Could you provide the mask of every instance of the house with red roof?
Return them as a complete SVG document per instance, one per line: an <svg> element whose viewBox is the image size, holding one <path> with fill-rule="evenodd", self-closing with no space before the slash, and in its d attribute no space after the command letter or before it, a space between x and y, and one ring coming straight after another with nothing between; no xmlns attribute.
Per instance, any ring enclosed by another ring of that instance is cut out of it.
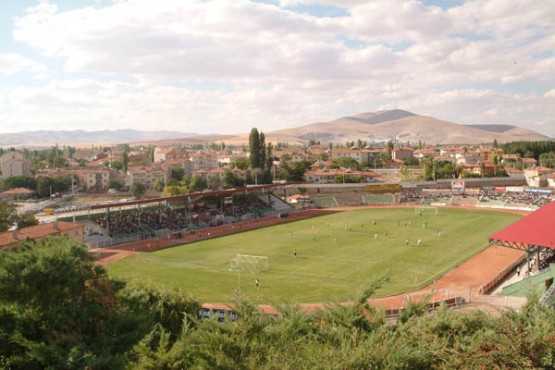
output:
<svg viewBox="0 0 555 370"><path fill-rule="evenodd" d="M17 229L0 233L0 249L14 249L21 246L22 242L28 239L40 239L49 236L65 236L73 239L81 243L84 243L84 225L75 223L57 221L55 222L27 227L21 229Z"/></svg>

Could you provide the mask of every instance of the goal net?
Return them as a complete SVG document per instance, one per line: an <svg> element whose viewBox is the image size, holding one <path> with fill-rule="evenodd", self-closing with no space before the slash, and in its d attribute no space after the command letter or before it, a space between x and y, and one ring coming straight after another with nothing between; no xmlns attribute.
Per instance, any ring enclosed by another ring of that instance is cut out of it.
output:
<svg viewBox="0 0 555 370"><path fill-rule="evenodd" d="M246 272L254 274L265 271L268 271L269 267L268 260L268 256L259 256L251 255L237 254L236 257L230 260L230 266L229 270L235 272Z"/></svg>
<svg viewBox="0 0 555 370"><path fill-rule="evenodd" d="M437 215L439 212L439 208L435 207L416 207L415 210L415 214L432 214Z"/></svg>

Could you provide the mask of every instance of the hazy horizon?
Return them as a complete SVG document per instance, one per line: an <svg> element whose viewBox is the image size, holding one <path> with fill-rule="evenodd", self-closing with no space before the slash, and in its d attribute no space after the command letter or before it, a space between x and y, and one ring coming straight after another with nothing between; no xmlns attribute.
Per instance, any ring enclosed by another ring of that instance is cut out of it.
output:
<svg viewBox="0 0 555 370"><path fill-rule="evenodd" d="M86 131L126 129L149 131L165 130L199 134L248 132L254 126L265 132L369 112L396 108L460 124L501 124L527 128L551 137L555 137L555 9L555 3L548 0L524 0L514 4L501 0L375 0L235 0L231 1L69 0L46 1L22 0L5 2L0 5L0 78L0 133L45 130Z"/></svg>

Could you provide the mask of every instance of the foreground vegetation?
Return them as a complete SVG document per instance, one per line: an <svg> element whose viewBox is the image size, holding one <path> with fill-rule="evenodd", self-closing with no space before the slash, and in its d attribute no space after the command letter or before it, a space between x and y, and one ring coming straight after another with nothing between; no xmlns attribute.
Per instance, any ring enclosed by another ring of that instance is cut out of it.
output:
<svg viewBox="0 0 555 370"><path fill-rule="evenodd" d="M458 209L441 209L437 215L431 210L424 211L421 217L414 208L396 209L374 209L343 212L187 244L154 252L137 254L117 262L109 267L110 276L144 282L154 286L174 286L186 289L204 302L228 302L232 293L239 288L252 302L303 302L342 301L350 299L355 291L387 273L391 280L376 292L376 296L386 296L415 290L431 282L487 247L488 236L520 218L520 215L498 212ZM230 271L230 262L237 254L267 256L270 268L258 274ZM255 277L260 279L260 289L255 286Z"/></svg>
<svg viewBox="0 0 555 370"><path fill-rule="evenodd" d="M367 299L379 285L388 283L382 279L361 292L357 301L349 307L331 305L328 309L310 313L303 312L294 306L281 307L283 314L277 317L261 314L238 293L235 300L239 320L220 323L214 320L196 320L198 305L182 291L155 291L138 286L128 286L110 279L103 268L96 266L84 247L69 240L56 238L28 244L16 252L0 251L0 368L7 369L299 369L493 369L507 368L553 369L555 364L555 311L550 307L539 305L534 298L519 312L510 310L495 316L476 311L465 313L443 309L429 315L422 304L409 305L397 322L386 322L382 313L367 305Z"/></svg>

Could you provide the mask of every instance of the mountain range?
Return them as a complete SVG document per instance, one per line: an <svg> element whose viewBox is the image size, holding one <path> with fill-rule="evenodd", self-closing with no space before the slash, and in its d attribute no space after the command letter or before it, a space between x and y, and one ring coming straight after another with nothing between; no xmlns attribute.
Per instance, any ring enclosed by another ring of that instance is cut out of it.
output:
<svg viewBox="0 0 555 370"><path fill-rule="evenodd" d="M330 121L313 123L293 128L265 132L266 142L298 144L306 144L311 140L318 141L323 144L332 143L343 143L360 139L367 142L378 143L394 140L401 143L409 142L414 144L419 142L442 145L455 144L482 144L491 143L495 140L500 143L515 141L529 141L552 140L548 137L528 129L509 125L464 125L441 120L431 117L418 115L404 110L396 109L349 116ZM239 134L215 136L211 135L198 135L193 138L169 140L165 143L190 143L217 142L222 141L229 144L241 144L248 143L248 132Z"/></svg>
<svg viewBox="0 0 555 370"><path fill-rule="evenodd" d="M193 137L197 134L172 131L143 131L131 129L123 129L119 130L111 130L89 131L80 130L56 131L50 130L30 131L15 133L8 133L0 134L0 147L49 147L53 145L65 145L78 146L82 147L92 145L106 145L146 141L154 141L179 137Z"/></svg>
<svg viewBox="0 0 555 370"><path fill-rule="evenodd" d="M403 143L407 142L445 145L452 144L478 144L498 142L552 140L548 137L528 129L509 125L463 125L413 113L398 109L354 115L325 122L312 123L298 127L265 132L266 142L298 144L306 144L311 140L318 141L323 144L362 140L371 143L378 143L393 140ZM228 134L224 135L214 134L202 135L170 131L155 131L124 130L86 131L79 130L75 131L35 131L7 134L0 134L0 146L11 146L42 147L56 144L77 146L118 144L122 143L145 144L199 144L215 142L223 142L236 145L247 144L249 133Z"/></svg>
<svg viewBox="0 0 555 370"><path fill-rule="evenodd" d="M270 135L295 138L302 140L315 140L323 142L338 142L355 141L359 139L370 142L381 142L391 140L414 143L423 142L427 144L471 144L492 143L495 139L499 142L506 142L524 140L548 140L549 138L531 130L508 125L465 125L449 122L426 116L422 116L402 110L389 110L372 113L365 113L350 117L346 117L327 122L315 123L291 129L273 131Z"/></svg>

